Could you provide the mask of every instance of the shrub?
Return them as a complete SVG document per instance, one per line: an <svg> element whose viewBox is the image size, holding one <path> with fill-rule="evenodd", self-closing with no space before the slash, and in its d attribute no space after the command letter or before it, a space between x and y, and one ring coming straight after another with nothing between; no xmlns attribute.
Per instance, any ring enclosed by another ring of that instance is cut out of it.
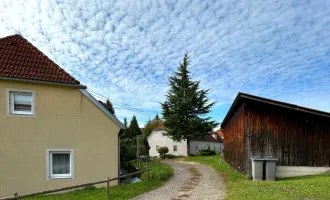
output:
<svg viewBox="0 0 330 200"><path fill-rule="evenodd" d="M198 156L207 156L214 155L217 153L215 151L207 149L202 149L204 150L198 150L197 153Z"/></svg>
<svg viewBox="0 0 330 200"><path fill-rule="evenodd" d="M165 157L166 158L170 159L175 158L177 158L177 156L172 154L166 154Z"/></svg>
<svg viewBox="0 0 330 200"><path fill-rule="evenodd" d="M171 154L167 154L166 153L165 158L169 159L178 158L186 157L182 155L177 155L179 156Z"/></svg>
<svg viewBox="0 0 330 200"><path fill-rule="evenodd" d="M164 159L165 158L165 154L169 152L169 151L168 147L164 146L166 147L159 147L158 150L157 150L160 155L160 158Z"/></svg>
<svg viewBox="0 0 330 200"><path fill-rule="evenodd" d="M172 176L174 172L173 171L172 167L171 167L168 165L163 163L149 162L147 166L152 169L149 172L149 176L147 172L142 173L141 178L142 181L150 180L163 181L167 180L168 178Z"/></svg>

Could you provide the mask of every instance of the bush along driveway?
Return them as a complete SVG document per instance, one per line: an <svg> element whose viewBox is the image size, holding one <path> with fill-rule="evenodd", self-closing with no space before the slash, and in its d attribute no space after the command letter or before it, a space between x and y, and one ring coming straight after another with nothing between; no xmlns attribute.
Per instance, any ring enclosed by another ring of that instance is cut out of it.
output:
<svg viewBox="0 0 330 200"><path fill-rule="evenodd" d="M147 172L141 175L143 182L140 182L132 184L123 184L119 186L111 187L110 190L110 198L106 197L106 188L89 188L77 190L70 192L60 194L40 196L41 197L27 198L29 200L109 200L107 199L116 200L124 200L132 198L136 196L157 188L160 186L168 179L173 175L173 169L166 164L160 163L149 162L148 167L153 169L150 172L150 176L149 178Z"/></svg>
<svg viewBox="0 0 330 200"><path fill-rule="evenodd" d="M222 199L225 195L226 188L221 176L217 171L208 166L195 163L188 163L181 160L183 159L173 159L169 160L161 161L173 167L175 173L173 177L161 187L157 189L134 198L134 200L184 200L182 199L197 200L203 199L208 200L217 200Z"/></svg>
<svg viewBox="0 0 330 200"><path fill-rule="evenodd" d="M198 156L185 158L185 161L196 162L211 166L222 174L227 184L227 193L226 200L279 200L277 199L286 200L308 200L316 199L319 200L326 200L330 199L330 192L329 188L330 182L330 175L307 176L292 178L284 178L274 182L260 181L252 181L236 171L232 168L222 159L220 155L215 156L208 156L202 157Z"/></svg>

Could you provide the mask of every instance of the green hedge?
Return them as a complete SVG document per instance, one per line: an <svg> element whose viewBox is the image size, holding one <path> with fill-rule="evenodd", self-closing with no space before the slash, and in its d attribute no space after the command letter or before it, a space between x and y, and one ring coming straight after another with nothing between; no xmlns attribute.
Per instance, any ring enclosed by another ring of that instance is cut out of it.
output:
<svg viewBox="0 0 330 200"><path fill-rule="evenodd" d="M207 149L202 149L204 150L198 150L196 154L198 156L209 156L214 155L217 153L215 151Z"/></svg>

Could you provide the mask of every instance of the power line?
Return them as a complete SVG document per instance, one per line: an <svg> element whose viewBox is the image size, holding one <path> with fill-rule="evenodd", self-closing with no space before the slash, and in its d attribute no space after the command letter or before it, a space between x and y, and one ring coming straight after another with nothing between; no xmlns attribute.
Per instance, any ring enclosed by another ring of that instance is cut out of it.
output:
<svg viewBox="0 0 330 200"><path fill-rule="evenodd" d="M140 114L145 115L150 117L150 115L146 113L145 113L142 111L137 110L133 108L120 104L116 102L111 102L116 105L117 105L126 109ZM105 100L109 99L104 97L104 96L97 95L99 94L95 94L94 95L99 97L97 98L100 98L104 100Z"/></svg>
<svg viewBox="0 0 330 200"><path fill-rule="evenodd" d="M137 113L140 114L150 117L152 115L150 115L138 110L134 110L134 109L120 104L113 102L112 103L119 106L123 108ZM107 98L102 97L104 96L99 96L95 94L94 95L99 97L97 98L100 98L104 100L107 100Z"/></svg>
<svg viewBox="0 0 330 200"><path fill-rule="evenodd" d="M106 97L102 95L88 89L87 90L92 93L96 96L97 96L102 99L105 100L109 99L113 103L128 110L130 110L137 113L151 117L153 117L152 114L145 112L129 106L125 105L122 104L117 101Z"/></svg>

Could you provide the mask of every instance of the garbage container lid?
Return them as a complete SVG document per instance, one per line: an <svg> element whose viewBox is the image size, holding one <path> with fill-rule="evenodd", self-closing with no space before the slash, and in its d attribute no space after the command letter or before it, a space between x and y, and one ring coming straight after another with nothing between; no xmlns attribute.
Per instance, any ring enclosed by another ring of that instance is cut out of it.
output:
<svg viewBox="0 0 330 200"><path fill-rule="evenodd" d="M265 156L265 160L270 161L278 161L279 159L277 157L271 156Z"/></svg>
<svg viewBox="0 0 330 200"><path fill-rule="evenodd" d="M261 161L265 160L265 158L260 156L255 156L251 157L251 160L256 160L257 162L257 160Z"/></svg>

